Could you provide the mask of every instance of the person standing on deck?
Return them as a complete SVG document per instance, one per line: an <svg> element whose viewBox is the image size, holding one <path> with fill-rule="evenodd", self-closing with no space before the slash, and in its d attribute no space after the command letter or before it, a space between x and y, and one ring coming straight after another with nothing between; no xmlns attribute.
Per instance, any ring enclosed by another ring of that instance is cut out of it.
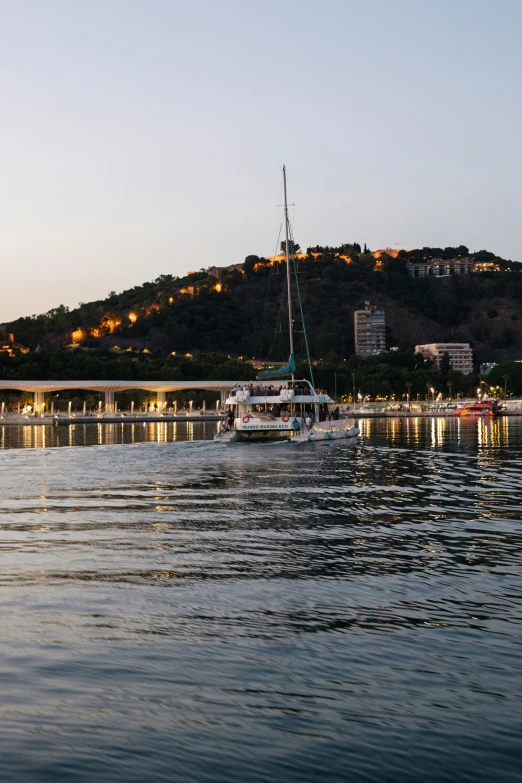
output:
<svg viewBox="0 0 522 783"><path fill-rule="evenodd" d="M231 429L234 423L234 414L232 410L233 409L229 409L227 413L227 422L229 430Z"/></svg>
<svg viewBox="0 0 522 783"><path fill-rule="evenodd" d="M296 417L295 419L294 417L293 425L294 433L296 437L299 437L300 435L300 424Z"/></svg>

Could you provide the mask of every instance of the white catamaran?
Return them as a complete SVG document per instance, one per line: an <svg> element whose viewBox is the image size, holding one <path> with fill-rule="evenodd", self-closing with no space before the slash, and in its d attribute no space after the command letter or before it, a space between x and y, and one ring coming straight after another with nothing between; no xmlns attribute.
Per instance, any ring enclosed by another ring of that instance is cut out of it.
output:
<svg viewBox="0 0 522 783"><path fill-rule="evenodd" d="M318 391L307 379L295 380L296 367L294 353L293 321L291 287L291 251L287 196L286 170L283 166L286 276L287 290L290 357L288 363L280 369L263 371L258 374L256 381L246 384L238 384L231 392L225 403L227 410L226 421L215 436L215 440L248 442L294 438L303 441L334 440L342 438L356 438L360 431L353 420L339 418L339 409L326 392ZM276 378L289 380L272 383L268 382Z"/></svg>

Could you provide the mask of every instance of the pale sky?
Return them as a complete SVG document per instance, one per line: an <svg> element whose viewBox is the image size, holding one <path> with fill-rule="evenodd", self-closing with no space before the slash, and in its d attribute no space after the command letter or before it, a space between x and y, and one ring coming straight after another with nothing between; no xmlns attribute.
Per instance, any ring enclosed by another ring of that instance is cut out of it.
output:
<svg viewBox="0 0 522 783"><path fill-rule="evenodd" d="M521 3L517 0L251 0L88 0L0 0L0 322L108 295L167 273L182 274L202 267L242 262L247 254L269 255L274 249L282 163L288 166L290 202L295 202L294 235L301 246L359 241L372 247L467 244L473 251L483 248L522 261L520 218L522 199Z"/></svg>

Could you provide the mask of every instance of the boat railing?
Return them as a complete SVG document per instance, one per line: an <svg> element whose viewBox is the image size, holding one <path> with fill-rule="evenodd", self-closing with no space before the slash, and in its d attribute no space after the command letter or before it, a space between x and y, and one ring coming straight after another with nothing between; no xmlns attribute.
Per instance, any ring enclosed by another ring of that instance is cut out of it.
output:
<svg viewBox="0 0 522 783"><path fill-rule="evenodd" d="M246 390L242 390L232 391L230 396L234 396L237 402L245 402L249 399L250 395L250 391L245 389Z"/></svg>
<svg viewBox="0 0 522 783"><path fill-rule="evenodd" d="M293 399L295 395L295 390L293 389L281 389L280 394L280 399L283 401L288 401Z"/></svg>
<svg viewBox="0 0 522 783"><path fill-rule="evenodd" d="M232 389L229 395L239 402L243 402L247 400L251 397L277 397L283 400L289 400L294 398L294 396L312 396L312 391L310 387L303 384L302 386L287 386L276 388L271 386L267 387L259 385L255 386L251 385L247 387L238 389Z"/></svg>

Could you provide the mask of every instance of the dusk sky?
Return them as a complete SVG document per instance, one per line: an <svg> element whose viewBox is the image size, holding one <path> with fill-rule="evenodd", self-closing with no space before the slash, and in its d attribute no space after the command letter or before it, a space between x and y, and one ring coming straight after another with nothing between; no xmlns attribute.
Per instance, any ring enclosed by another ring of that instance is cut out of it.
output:
<svg viewBox="0 0 522 783"><path fill-rule="evenodd" d="M242 262L247 254L270 255L274 250L283 162L288 166L290 202L295 202L294 235L301 246L359 241L372 248L467 245L473 250L487 248L507 258L522 260L521 206L522 202L521 2L486 0L337 0L263 0L179 2L175 0L92 0L85 4L68 0L0 0L0 321L99 298L165 274Z"/></svg>

